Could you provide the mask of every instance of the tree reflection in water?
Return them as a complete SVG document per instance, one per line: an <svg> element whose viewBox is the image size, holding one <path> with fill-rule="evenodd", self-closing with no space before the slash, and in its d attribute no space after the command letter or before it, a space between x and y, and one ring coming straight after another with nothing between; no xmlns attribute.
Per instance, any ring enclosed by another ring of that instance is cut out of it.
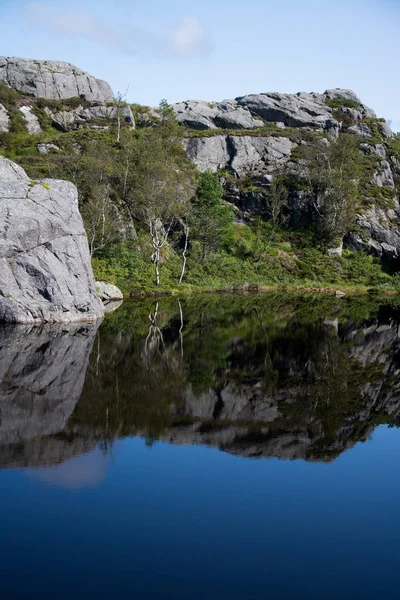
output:
<svg viewBox="0 0 400 600"><path fill-rule="evenodd" d="M55 334L54 329L29 332L22 336L8 329L0 331L0 384L1 394L0 461L2 466L21 464L54 464L101 444L104 452L109 452L115 439L133 435L145 437L150 445L156 439L178 444L206 444L241 456L330 461L359 441L365 441L378 424L397 425L400 412L399 371L399 310L393 300L349 299L341 300L330 296L210 295L204 297L172 298L126 302L116 313L108 315L98 332L90 328ZM48 361L55 376L43 379L38 353ZM40 419L34 416L40 405ZM87 360L96 334L94 349ZM28 374L29 400L26 395Z"/></svg>

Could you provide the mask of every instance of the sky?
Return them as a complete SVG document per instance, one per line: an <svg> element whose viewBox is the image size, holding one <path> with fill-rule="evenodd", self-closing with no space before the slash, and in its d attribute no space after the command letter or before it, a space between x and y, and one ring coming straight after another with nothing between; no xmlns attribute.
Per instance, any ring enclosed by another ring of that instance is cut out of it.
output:
<svg viewBox="0 0 400 600"><path fill-rule="evenodd" d="M163 97L170 102L192 99L216 101L251 93L274 91L290 93L299 91L320 92L336 87L353 89L364 103L372 107L379 116L391 121L394 131L400 131L400 79L398 75L400 50L400 0L80 0L48 0L38 1L16 0L0 0L0 55L70 62L97 77L108 81L115 92L126 93L127 101L156 106Z"/></svg>

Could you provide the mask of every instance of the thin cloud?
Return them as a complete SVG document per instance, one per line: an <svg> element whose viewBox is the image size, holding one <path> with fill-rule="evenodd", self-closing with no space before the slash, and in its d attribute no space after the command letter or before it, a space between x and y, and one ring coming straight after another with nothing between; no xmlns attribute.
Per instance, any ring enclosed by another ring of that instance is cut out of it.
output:
<svg viewBox="0 0 400 600"><path fill-rule="evenodd" d="M200 56L208 53L211 47L207 32L197 16L185 16L173 30L162 35L155 34L150 31L132 25L128 26L103 20L85 10L63 11L57 10L48 3L33 2L28 4L26 16L29 22L35 26L54 34L68 36L77 36L98 43L105 44L125 53L135 55L149 51L159 56L190 57Z"/></svg>

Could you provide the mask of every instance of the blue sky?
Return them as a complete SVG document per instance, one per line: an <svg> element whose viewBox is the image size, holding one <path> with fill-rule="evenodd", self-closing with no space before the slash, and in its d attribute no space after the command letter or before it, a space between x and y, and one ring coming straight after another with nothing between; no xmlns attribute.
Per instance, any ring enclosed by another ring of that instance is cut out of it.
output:
<svg viewBox="0 0 400 600"><path fill-rule="evenodd" d="M381 116L391 120L393 129L400 130L400 79L398 75L400 50L400 0L171 0L80 0L48 1L0 0L0 55L65 60L109 82L115 91L124 92L129 85L128 100L155 106L163 97L172 102L189 99L219 100L245 94L266 91L296 92L301 91L321 92L330 87L351 88Z"/></svg>

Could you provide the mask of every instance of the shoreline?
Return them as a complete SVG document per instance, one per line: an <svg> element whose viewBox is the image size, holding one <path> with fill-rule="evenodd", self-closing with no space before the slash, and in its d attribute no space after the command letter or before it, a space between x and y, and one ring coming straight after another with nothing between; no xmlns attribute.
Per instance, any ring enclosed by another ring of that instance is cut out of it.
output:
<svg viewBox="0 0 400 600"><path fill-rule="evenodd" d="M244 295L268 293L294 293L317 294L327 294L336 296L338 298L351 295L388 296L395 296L400 294L400 290L393 289L382 289L364 286L357 286L345 285L341 286L323 285L323 284L314 286L282 284L270 284L266 285L253 285L231 286L225 288L205 289L176 289L166 290L132 291L128 294L124 294L124 299L129 299L158 298L177 295L216 294L239 294Z"/></svg>

